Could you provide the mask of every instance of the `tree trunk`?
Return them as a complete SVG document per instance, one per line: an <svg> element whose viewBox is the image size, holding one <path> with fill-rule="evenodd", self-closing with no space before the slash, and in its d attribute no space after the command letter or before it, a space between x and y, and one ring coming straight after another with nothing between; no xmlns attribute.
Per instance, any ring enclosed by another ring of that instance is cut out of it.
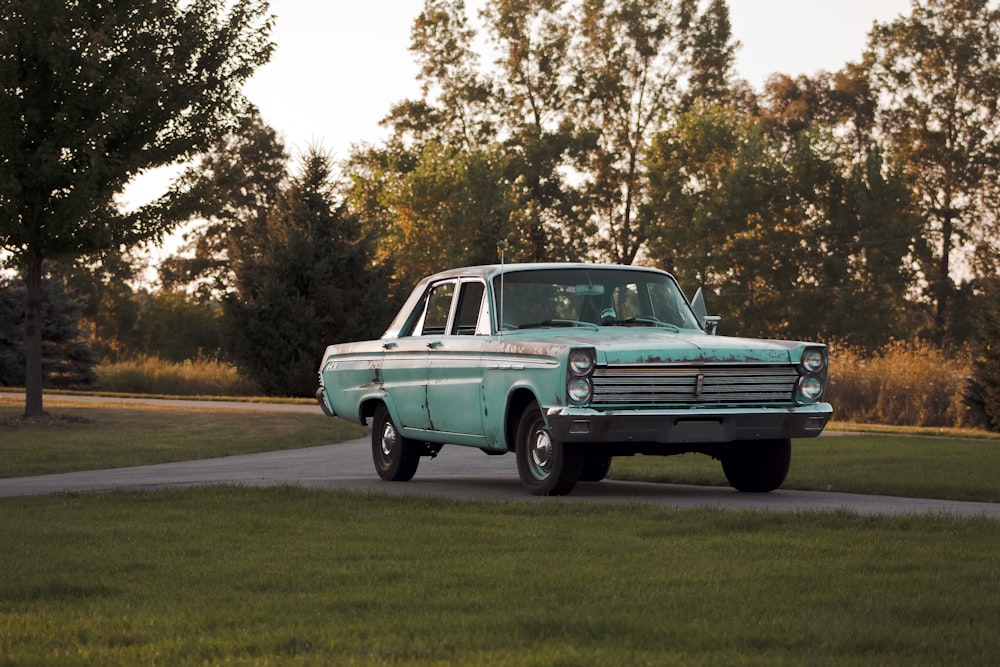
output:
<svg viewBox="0 0 1000 667"><path fill-rule="evenodd" d="M954 231L954 220L950 212L946 212L942 221L942 247L941 256L938 261L937 272L938 287L936 296L937 300L934 319L936 341L939 346L944 346L950 327L949 317L950 301L953 290L950 275L950 254L953 245L952 238ZM953 200L949 191L946 201L950 205Z"/></svg>
<svg viewBox="0 0 1000 667"><path fill-rule="evenodd" d="M25 370L25 418L44 415L43 403L42 338L42 269L43 261L40 257L32 256L29 260L25 277L26 287L24 338Z"/></svg>

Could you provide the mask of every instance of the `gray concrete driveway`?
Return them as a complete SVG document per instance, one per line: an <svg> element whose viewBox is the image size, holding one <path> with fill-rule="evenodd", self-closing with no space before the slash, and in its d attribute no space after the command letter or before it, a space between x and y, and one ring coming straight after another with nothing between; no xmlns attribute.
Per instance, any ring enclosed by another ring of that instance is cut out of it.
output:
<svg viewBox="0 0 1000 667"><path fill-rule="evenodd" d="M367 438L337 445L144 466L0 480L0 497L46 494L65 491L84 492L117 489L152 489L223 483L258 486L292 484L310 487L394 494L418 494L460 499L543 502L572 502L582 500L609 502L645 502L666 507L691 508L708 506L735 509L762 509L792 511L845 509L868 515L940 514L1000 518L1000 504L947 501L836 493L779 490L768 494L742 494L729 488L611 481L579 484L571 496L563 498L540 498L526 494L518 479L513 455L488 456L477 450L461 447L445 447L436 459L423 459L413 481L402 483L382 482L374 472Z"/></svg>
<svg viewBox="0 0 1000 667"><path fill-rule="evenodd" d="M561 498L542 498L529 495L520 484L513 455L488 456L476 449L447 445L435 459L422 459L414 480L402 483L382 482L374 472L368 438L335 445L126 468L16 478L0 479L0 497L37 495L61 492L87 492L120 489L154 489L215 484L234 484L256 486L294 484L309 487L389 494L416 494L458 499L533 502L640 502L675 508L717 507L733 509L762 509L780 511L824 511L844 509L866 515L942 514L956 516L981 516L1000 519L1000 504L919 499L837 493L780 490L767 494L743 494L728 488L612 481L578 484L572 495ZM319 411L312 405L287 406L237 403L215 405L221 409Z"/></svg>

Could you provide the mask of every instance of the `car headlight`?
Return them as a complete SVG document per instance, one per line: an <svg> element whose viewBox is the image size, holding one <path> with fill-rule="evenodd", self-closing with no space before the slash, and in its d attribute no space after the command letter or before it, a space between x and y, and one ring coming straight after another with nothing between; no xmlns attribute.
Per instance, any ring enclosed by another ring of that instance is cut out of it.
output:
<svg viewBox="0 0 1000 667"><path fill-rule="evenodd" d="M576 377L569 380L567 384L567 393L571 402L580 404L589 402L592 396L593 389L589 378L583 377Z"/></svg>
<svg viewBox="0 0 1000 667"><path fill-rule="evenodd" d="M592 348L579 348L570 350L568 357L566 387L567 395L571 403L579 405L589 403L593 395L593 385L591 379L596 363L596 351Z"/></svg>
<svg viewBox="0 0 1000 667"><path fill-rule="evenodd" d="M578 376L583 376L587 375L593 370L595 362L593 350L584 348L585 349L575 349L570 352L568 360L568 368L571 375Z"/></svg>
<svg viewBox="0 0 1000 667"><path fill-rule="evenodd" d="M823 395L823 383L817 376L803 376L799 383L799 387L798 391L800 398L807 402L815 402Z"/></svg>
<svg viewBox="0 0 1000 667"><path fill-rule="evenodd" d="M808 348L802 353L801 365L804 370L809 373L819 373L825 368L826 362L826 356L823 349L819 348Z"/></svg>

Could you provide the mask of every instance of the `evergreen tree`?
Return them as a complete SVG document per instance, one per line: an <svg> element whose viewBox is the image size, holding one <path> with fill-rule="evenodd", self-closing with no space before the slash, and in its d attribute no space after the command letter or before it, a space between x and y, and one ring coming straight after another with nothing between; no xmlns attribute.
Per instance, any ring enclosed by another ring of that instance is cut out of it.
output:
<svg viewBox="0 0 1000 667"><path fill-rule="evenodd" d="M995 431L1000 431L1000 343L1000 279L994 278L983 285L982 296L977 300L979 308L977 321L978 337L974 347L974 368L964 396L966 402L984 425L988 426Z"/></svg>
<svg viewBox="0 0 1000 667"><path fill-rule="evenodd" d="M84 306L81 302L70 298L51 281L46 279L42 286L44 298L41 319L43 385L48 387L77 388L93 383L95 379L94 368L97 360L77 324ZM26 369L24 349L24 336L20 326L23 321L27 290L23 280L0 281L0 386L24 386Z"/></svg>
<svg viewBox="0 0 1000 667"><path fill-rule="evenodd" d="M264 220L245 226L243 236L229 248L235 282L223 305L231 357L269 395L311 396L316 389L318 366L326 344L377 337L388 324L395 306L388 297L391 292L386 271L373 265L373 241L362 233L361 223L336 199L329 157L314 149L305 157L303 170L280 194L276 204Z"/></svg>

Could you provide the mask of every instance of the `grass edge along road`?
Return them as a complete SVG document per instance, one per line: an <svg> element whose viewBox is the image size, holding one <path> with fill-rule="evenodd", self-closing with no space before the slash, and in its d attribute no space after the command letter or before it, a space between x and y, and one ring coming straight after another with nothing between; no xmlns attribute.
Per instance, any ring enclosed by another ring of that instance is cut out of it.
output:
<svg viewBox="0 0 1000 667"><path fill-rule="evenodd" d="M0 654L8 664L143 664L543 665L562 664L655 665L895 665L990 664L1000 652L994 621L1000 616L1000 522L981 518L919 517L862 517L846 512L779 513L709 509L673 510L639 504L625 505L460 501L284 487L256 488L212 486L186 490L59 495L0 500L0 557L6 573L0 582Z"/></svg>
<svg viewBox="0 0 1000 667"><path fill-rule="evenodd" d="M10 394L0 396L0 478L133 466L330 444L365 436L365 429L340 420L301 412L262 412L214 407L184 407L137 404L97 407L60 398L52 413L64 421L52 424L3 429L3 420L16 418L21 409L10 402ZM926 437L920 434L938 431L906 429L903 434L863 433L794 441L791 472L782 488L1000 503L1000 440L995 437ZM728 487L718 462L706 456L693 454L668 457L622 457L615 459L610 477L626 480Z"/></svg>

